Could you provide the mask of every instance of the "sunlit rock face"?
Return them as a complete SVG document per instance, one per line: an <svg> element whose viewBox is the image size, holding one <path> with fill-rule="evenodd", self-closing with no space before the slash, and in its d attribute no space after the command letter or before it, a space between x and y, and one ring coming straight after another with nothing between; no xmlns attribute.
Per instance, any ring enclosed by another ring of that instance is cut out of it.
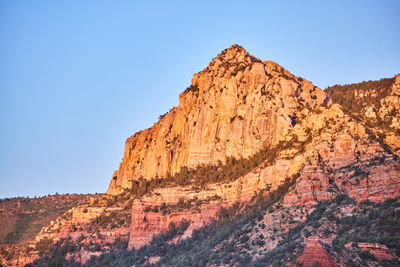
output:
<svg viewBox="0 0 400 267"><path fill-rule="evenodd" d="M274 62L260 60L250 55L240 46L234 45L221 53L202 71L194 75L190 87L180 95L179 105L163 116L153 127L135 134L127 139L123 160L113 177L108 190L108 194L118 194L130 188L132 181L142 178L164 177L178 172L182 166L193 167L225 161L227 157L246 158L265 147L277 145L281 141L300 141L311 140L301 151L288 149L282 152L271 166L259 167L236 181L216 186L197 192L190 188L172 187L165 189L158 189L134 202L132 210L132 222L130 231L129 248L138 248L150 242L152 237L168 228L171 223L177 225L185 218L191 217L189 232L207 223L216 216L215 205L228 206L237 201L247 202L258 192L268 187L277 188L287 177L300 173L294 188L283 198L284 207L301 206L311 207L320 201L333 199L339 194L346 194L358 201L381 201L397 196L400 190L400 169L397 158L385 150L362 123L346 115L338 104L333 104L327 95L308 81L293 75ZM199 212L190 208L166 214L149 210L164 203L175 205L180 199L187 201L198 199L205 200ZM211 196L219 196L218 201L206 201Z"/></svg>
<svg viewBox="0 0 400 267"><path fill-rule="evenodd" d="M302 149L288 149L279 154L272 165L257 168L236 181L216 186L211 186L198 192L190 188L172 187L165 189L158 189L134 202L132 210L132 222L130 231L129 248L138 248L150 242L152 237L167 229L171 223L178 225L185 218L192 218L186 236L195 229L204 225L216 216L216 206L228 206L236 202L247 202L259 192L269 187L276 188L288 177L299 174L296 184L283 199L283 207L303 206L310 207L321 201L330 200L341 194L346 194L360 202L366 200L381 201L398 196L400 189L400 166L394 155L386 151L363 124L344 113L338 104L333 104L324 92L304 79L296 77L274 62L260 60L248 54L242 47L235 45L220 53L203 71L194 75L191 86L181 94L179 105L166 114L152 127L128 138L122 163L115 173L108 190L108 194L117 194L131 187L131 182L140 178L150 179L156 176L164 177L178 172L182 166L193 167L205 164L214 164L225 161L227 157L245 158L253 155L262 148L276 145L282 141L300 141L311 140ZM165 214L150 210L164 203L174 205L181 199L187 201L202 199L201 211L191 208ZM212 196L218 196L218 201L206 201Z"/></svg>
<svg viewBox="0 0 400 267"><path fill-rule="evenodd" d="M114 172L107 194L117 194L131 187L132 181L141 177L148 179L158 176L162 177L179 172L182 166L193 167L204 164L214 164L219 161L224 162L227 157L246 158L265 146L276 144L287 138L290 131L296 124L296 118L300 110L307 108L314 108L318 106L329 107L332 103L322 90L316 87L306 80L296 77L274 62L268 61L263 62L247 53L243 48L237 45L233 45L221 53L202 71L193 76L191 86L180 95L179 105L166 114L154 125L150 128L135 134L127 139L123 159L118 170Z"/></svg>

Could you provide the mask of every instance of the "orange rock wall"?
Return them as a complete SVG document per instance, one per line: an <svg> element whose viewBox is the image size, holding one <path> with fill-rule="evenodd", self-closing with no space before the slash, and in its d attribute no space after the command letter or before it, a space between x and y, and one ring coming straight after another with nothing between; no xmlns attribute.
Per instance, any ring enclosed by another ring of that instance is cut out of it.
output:
<svg viewBox="0 0 400 267"><path fill-rule="evenodd" d="M242 48L238 46L232 46L212 61L207 68L192 77L192 86L199 90L187 90L180 95L179 106L174 108L152 127L137 133L127 139L123 159L118 169L114 174L107 193L112 194L117 194L131 187L132 180L142 177L149 179L157 175L161 177L178 172L182 166L193 167L203 164L215 164L219 161L224 162L227 157L248 157L267 145L273 145L285 139L293 125L290 116L296 116L299 99L307 106L312 107L329 103L328 99L324 92L307 81L294 76L277 64L269 61L262 62L250 55Z"/></svg>

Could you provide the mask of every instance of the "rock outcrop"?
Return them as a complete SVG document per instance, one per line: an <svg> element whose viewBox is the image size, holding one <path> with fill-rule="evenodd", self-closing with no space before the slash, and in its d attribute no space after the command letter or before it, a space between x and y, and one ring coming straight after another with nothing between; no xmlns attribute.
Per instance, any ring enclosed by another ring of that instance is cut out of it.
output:
<svg viewBox="0 0 400 267"><path fill-rule="evenodd" d="M287 207L294 205L302 205L311 206L316 204L320 201L330 200L334 198L339 194L345 194L360 202L367 200L377 202L381 202L398 196L400 191L400 164L395 155L385 152L383 148L377 143L365 143L366 138L355 140L348 135L343 135L331 146L324 141L314 146L316 156L311 158L306 166L293 191L289 192L284 199L284 205ZM325 149L330 147L331 150Z"/></svg>
<svg viewBox="0 0 400 267"><path fill-rule="evenodd" d="M346 194L360 202L365 200L382 201L397 196L400 191L400 166L394 155L386 151L363 124L344 113L338 104L332 105L328 96L321 90L302 78L296 77L272 61L262 61L250 55L241 47L234 45L221 53L201 72L193 76L191 87L181 94L179 105L166 114L152 127L128 138L122 163L111 181L108 194L117 194L129 188L133 182L141 178L165 177L178 172L184 166L191 168L225 161L227 157L246 158L265 147L271 147L283 141L292 142L293 146L281 152L271 166L261 166L236 181L217 186L211 185L199 192L190 186L184 189L179 186L156 190L133 203L129 247L138 248L150 242L153 236L168 229L170 223L179 224L183 218L192 217L190 230L202 226L215 216L215 201L207 202L207 198L218 196L219 206L228 206L236 202L247 202L259 192L267 188L276 188L288 177L301 172L294 188L284 197L284 206L303 205L309 207L321 201L333 199L340 194ZM150 210L161 205L175 205L181 199L185 201L202 200L201 212L190 208L166 214ZM296 146L299 142L304 145L300 149Z"/></svg>
<svg viewBox="0 0 400 267"><path fill-rule="evenodd" d="M335 267L339 265L334 261L334 260L328 253L322 243L320 242L318 237L309 237L306 241L306 245L303 252L301 256L297 258L297 261L301 262L303 267L304 266L314 266Z"/></svg>
<svg viewBox="0 0 400 267"><path fill-rule="evenodd" d="M179 105L163 116L155 125L128 138L126 142L124 156L119 168L114 174L107 193L112 194L118 194L131 187L133 181L141 177L148 179L158 176L163 177L179 172L183 165L190 168L205 164L215 164L219 161L224 162L227 157L246 158L264 147L274 145L287 138L290 129L294 127L298 119L297 115L300 106L312 108L331 105L329 99L322 90L316 87L306 80L296 77L274 62L268 61L263 62L247 53L242 47L235 45L221 52L203 71L194 75L190 87L179 96Z"/></svg>
<svg viewBox="0 0 400 267"><path fill-rule="evenodd" d="M130 241L127 249L133 248L138 249L144 245L149 244L153 237L162 232L168 231L172 223L177 228L183 221L187 221L189 225L185 232L179 239L184 239L189 236L190 236L193 230L202 227L215 217L221 206L217 204L212 205L208 205L200 210L196 209L190 210L191 209L164 214L161 212L146 212L143 204L138 201L134 203L132 210L132 222L130 234Z"/></svg>
<svg viewBox="0 0 400 267"><path fill-rule="evenodd" d="M129 243L129 248L139 248L150 243L152 237L168 229L171 222L177 227L184 220L189 221L189 227L181 238L185 238L191 235L192 231L205 225L211 220L216 218L217 213L221 207L228 207L237 202L242 203L248 202L257 195L257 193L265 189L272 190L276 189L286 178L292 176L301 170L304 159L302 156L290 155L288 151L277 158L275 164L262 168L257 168L245 175L232 182L228 182L224 184L212 184L200 191L194 190L191 186L183 187L171 187L155 189L152 193L134 201L132 206L131 225ZM180 202L183 207L178 206ZM161 208L165 205L165 209Z"/></svg>
<svg viewBox="0 0 400 267"><path fill-rule="evenodd" d="M172 187L157 189L133 203L129 247L138 248L149 243L153 236L168 229L170 223L177 225L185 218L192 217L190 231L207 223L216 216L215 202L207 199L218 197L218 206L229 206L236 202L247 202L259 192L267 188L275 189L288 177L300 172L296 186L285 197L283 203L286 208L296 205L309 207L321 201L333 199L340 194L346 194L360 202L365 200L382 201L397 196L400 191L400 166L394 155L386 151L363 124L344 113L338 104L332 105L328 96L321 90L302 78L297 78L275 63L268 61L262 62L249 54L241 47L234 45L220 54L201 72L193 76L192 84L180 97L180 104L162 117L153 127L128 138L122 163L111 181L108 193L116 194L129 188L131 183L140 178L150 179L156 176L164 177L176 173L184 166L191 168L202 165L224 162L227 157L247 158L264 147L271 147L283 141L292 142L292 147L282 150L272 165L260 166L233 182L209 186L199 192L192 187ZM179 200L188 201L201 200L202 204L197 210L192 207L164 214L160 211L151 210L162 205L175 205ZM299 143L303 144L302 148L296 147Z"/></svg>
<svg viewBox="0 0 400 267"><path fill-rule="evenodd" d="M379 261L385 260L389 260L393 259L393 257L390 252L388 248L384 245L383 244L371 243L358 243L357 245L360 249L368 251L374 255L376 259L381 260Z"/></svg>
<svg viewBox="0 0 400 267"><path fill-rule="evenodd" d="M381 98L380 104L380 108L378 112L379 117L383 120L389 120L391 121L390 126L396 129L400 129L400 74L399 74L394 77L394 81L391 89L388 95L382 99Z"/></svg>
<svg viewBox="0 0 400 267"><path fill-rule="evenodd" d="M386 143L397 156L400 156L400 110L399 106L400 102L400 73L392 78L388 78L377 81L371 81L341 86L337 85L328 88L324 91L332 97L333 101L342 104L349 114L358 118L360 122L370 128L371 131L380 136L382 140Z"/></svg>

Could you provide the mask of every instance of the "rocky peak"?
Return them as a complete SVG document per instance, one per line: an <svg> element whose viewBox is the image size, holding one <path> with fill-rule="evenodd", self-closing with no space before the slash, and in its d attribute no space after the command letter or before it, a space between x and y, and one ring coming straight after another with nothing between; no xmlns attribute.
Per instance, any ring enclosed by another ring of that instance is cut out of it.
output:
<svg viewBox="0 0 400 267"><path fill-rule="evenodd" d="M183 167L194 168L200 165L216 164L220 161L224 162L228 157L241 158L247 158L266 146L272 146L291 137L290 133L293 129L309 112L318 108L324 109L330 106L330 101L323 91L308 81L295 76L274 62L268 61L263 62L252 56L243 48L234 45L220 53L202 72L194 74L191 85L180 96L179 105L166 114L152 127L136 134L127 139L123 160L118 171L114 173L108 192L115 194L130 188L133 182L140 178L150 179L156 176L163 177L177 173Z"/></svg>
<svg viewBox="0 0 400 267"><path fill-rule="evenodd" d="M215 58L210 62L209 67L212 66L216 67L227 63L230 64L249 64L256 61L260 62L261 61L257 58L251 55L242 47L236 44L235 44L230 47L224 50Z"/></svg>

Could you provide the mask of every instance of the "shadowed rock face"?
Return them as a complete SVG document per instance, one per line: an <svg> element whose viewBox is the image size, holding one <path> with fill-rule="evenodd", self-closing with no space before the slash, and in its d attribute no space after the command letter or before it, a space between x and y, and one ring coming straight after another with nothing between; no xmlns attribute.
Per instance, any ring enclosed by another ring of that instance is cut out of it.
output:
<svg viewBox="0 0 400 267"><path fill-rule="evenodd" d="M296 77L274 62L268 61L263 62L247 53L243 48L234 44L219 55L202 71L194 75L190 87L180 95L179 105L166 114L153 126L132 136L127 139L123 159L118 170L114 174L109 186L107 193L112 194L118 194L131 187L132 181L141 177L148 179L158 176L162 177L179 172L182 166L193 167L204 164L215 164L219 161L224 162L227 157L246 158L266 146L276 144L288 137L288 132L295 126L297 113L300 107L307 107L311 108L324 105L329 106L330 102L324 92L307 81Z"/></svg>

